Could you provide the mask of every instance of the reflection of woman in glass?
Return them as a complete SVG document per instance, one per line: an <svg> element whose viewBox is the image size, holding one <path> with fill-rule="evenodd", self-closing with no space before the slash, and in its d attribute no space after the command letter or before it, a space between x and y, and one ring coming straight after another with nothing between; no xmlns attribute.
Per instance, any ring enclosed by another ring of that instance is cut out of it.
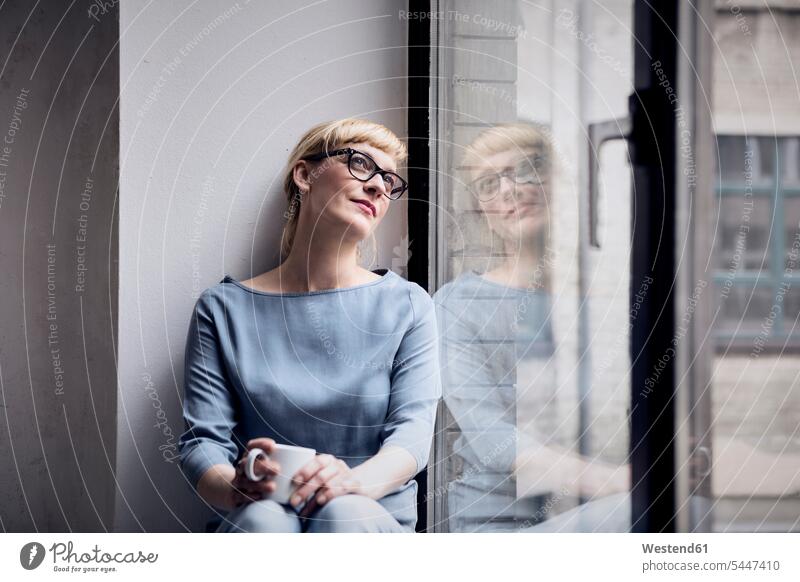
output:
<svg viewBox="0 0 800 582"><path fill-rule="evenodd" d="M407 185L395 168L406 156L406 148L387 127L361 120L348 119L317 125L305 134L290 155L283 183L290 207L282 249L285 259L278 267L242 283L228 276L199 296L191 322L186 349L184 416L188 427L181 439L181 466L189 482L208 504L228 512L217 531L282 532L413 531L416 520L416 475L427 463L439 393L437 337L434 303L424 290L386 269L371 272L358 266L358 243L370 236ZM258 448L270 453L276 443L312 448L321 453L291 477L297 483L288 505L269 500L280 466L260 456L254 471L268 478L250 482L241 469L249 449Z"/></svg>
<svg viewBox="0 0 800 582"><path fill-rule="evenodd" d="M550 509L578 496L598 498L628 491L629 467L617 467L580 456L570 451L576 435L564 436L574 411L559 409L554 338L551 320L550 275L553 259L549 241L551 207L549 197L552 166L552 148L544 132L527 123L494 127L483 132L468 146L461 166L466 168L473 209L485 217L497 247L491 250L504 258L500 264L483 273L468 270L435 294L442 350L441 362L445 403L461 432L452 449L448 466L460 466L460 473L447 486L450 531L540 530L558 522L566 532L579 528L569 518L579 516L585 527L586 507L592 508L590 530L619 529L620 520L626 521L624 502L617 511L591 503L549 521Z"/></svg>

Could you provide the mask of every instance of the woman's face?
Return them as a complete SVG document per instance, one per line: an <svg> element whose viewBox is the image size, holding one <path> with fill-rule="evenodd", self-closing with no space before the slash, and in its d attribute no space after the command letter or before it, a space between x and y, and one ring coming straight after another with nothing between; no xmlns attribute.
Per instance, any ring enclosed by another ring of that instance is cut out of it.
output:
<svg viewBox="0 0 800 582"><path fill-rule="evenodd" d="M307 163L307 176L310 192L303 200L301 206L303 212L307 212L313 229L330 229L336 236L357 242L366 238L379 224L388 210L391 200L384 194L386 187L380 174L376 174L365 183L357 179L348 170L348 155L342 155ZM364 153L371 157L381 169L393 172L397 171L395 160L384 151L364 143L350 143L334 149L352 148Z"/></svg>
<svg viewBox="0 0 800 582"><path fill-rule="evenodd" d="M499 234L503 240L530 240L540 233L548 225L549 209L548 191L550 186L550 174L549 163L545 153L535 150L524 151L514 150L505 150L484 158L482 167L472 170L471 181L474 190L476 184L482 184L483 188L480 194L478 203L481 210L487 217L491 229ZM496 176L505 172L507 175ZM517 174L516 181L513 173Z"/></svg>

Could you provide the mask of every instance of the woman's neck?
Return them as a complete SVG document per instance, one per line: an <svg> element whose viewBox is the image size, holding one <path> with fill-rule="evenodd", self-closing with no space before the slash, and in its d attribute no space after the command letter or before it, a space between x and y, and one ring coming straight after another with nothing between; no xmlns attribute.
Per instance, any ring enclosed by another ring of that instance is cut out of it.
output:
<svg viewBox="0 0 800 582"><path fill-rule="evenodd" d="M509 287L520 288L536 288L544 285L547 256L543 256L539 245L532 241L524 241L519 246L512 244L507 244L505 250L508 255L505 261L496 268L484 274L487 279Z"/></svg>
<svg viewBox="0 0 800 582"><path fill-rule="evenodd" d="M318 236L312 239L303 237L295 238L290 253L276 270L282 287L304 292L354 286L364 282L364 270L358 264L357 249L356 244L345 241L326 240Z"/></svg>

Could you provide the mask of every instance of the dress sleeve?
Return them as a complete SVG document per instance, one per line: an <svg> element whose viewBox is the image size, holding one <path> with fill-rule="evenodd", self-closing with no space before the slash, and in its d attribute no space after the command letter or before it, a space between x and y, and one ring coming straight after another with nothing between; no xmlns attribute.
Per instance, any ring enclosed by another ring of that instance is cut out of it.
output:
<svg viewBox="0 0 800 582"><path fill-rule="evenodd" d="M236 423L234 402L225 370L219 338L213 316L213 305L207 290L198 299L193 312L188 332L185 355L184 391L183 414L186 429L179 439L181 469L195 489L202 475L212 466L218 464L234 464L238 448L231 437Z"/></svg>
<svg viewBox="0 0 800 582"><path fill-rule="evenodd" d="M391 392L387 417L381 436L381 446L394 445L405 449L415 458L417 465L415 474L422 470L428 462L435 423L436 409L441 393L437 325L432 299L422 288L415 284L408 289L413 313L413 323L404 335L392 365L391 378Z"/></svg>

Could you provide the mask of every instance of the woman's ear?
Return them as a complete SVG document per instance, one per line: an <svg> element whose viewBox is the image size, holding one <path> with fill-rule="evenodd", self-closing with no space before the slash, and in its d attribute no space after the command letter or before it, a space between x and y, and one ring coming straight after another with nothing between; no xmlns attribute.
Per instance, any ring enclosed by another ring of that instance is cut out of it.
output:
<svg viewBox="0 0 800 582"><path fill-rule="evenodd" d="M302 192L309 192L311 184L311 179L309 163L304 160L298 160L295 165L293 171L293 179L298 188Z"/></svg>

